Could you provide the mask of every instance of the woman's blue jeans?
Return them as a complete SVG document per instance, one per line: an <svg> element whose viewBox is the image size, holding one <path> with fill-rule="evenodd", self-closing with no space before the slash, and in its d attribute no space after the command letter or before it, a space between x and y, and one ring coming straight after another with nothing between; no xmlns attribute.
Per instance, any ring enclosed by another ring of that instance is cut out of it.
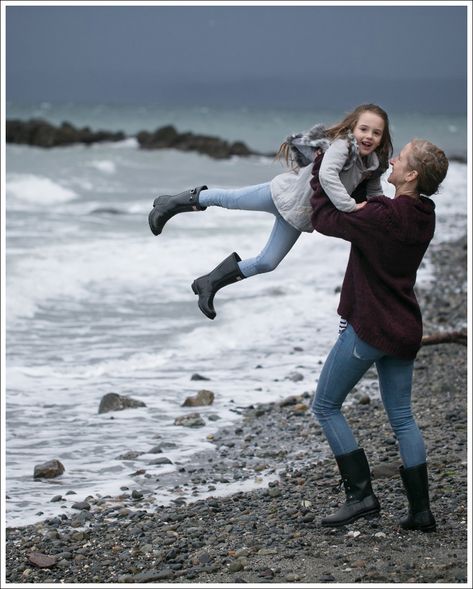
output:
<svg viewBox="0 0 473 589"><path fill-rule="evenodd" d="M414 361L390 356L366 343L357 336L352 326L348 324L347 328L341 332L323 367L311 407L312 412L320 423L329 444L335 456L345 454L357 449L358 445L352 432L341 412L341 407L348 394L372 365L376 364L382 401L391 426L398 441L402 461L405 469L426 462L426 453L423 438L412 413L411 403L412 378Z"/></svg>
<svg viewBox="0 0 473 589"><path fill-rule="evenodd" d="M247 277L274 270L291 249L299 237L301 232L289 224L279 213L272 198L269 182L237 189L213 189L203 190L199 196L199 204L203 206L217 206L230 209L267 212L275 216L275 222L267 244L264 248L256 257L240 261L238 265L243 275Z"/></svg>

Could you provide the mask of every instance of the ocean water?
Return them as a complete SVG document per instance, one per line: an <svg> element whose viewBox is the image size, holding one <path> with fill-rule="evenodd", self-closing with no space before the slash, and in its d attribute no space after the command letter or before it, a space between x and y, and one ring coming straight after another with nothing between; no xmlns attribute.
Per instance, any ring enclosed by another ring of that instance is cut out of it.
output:
<svg viewBox="0 0 473 589"><path fill-rule="evenodd" d="M206 436L238 420L238 407L313 391L322 361L336 338L338 293L348 256L349 244L314 233L303 235L276 271L226 287L216 295L217 319L211 322L200 312L190 286L194 278L209 271L232 251L251 257L263 247L273 224L268 214L210 208L204 213L189 213L172 218L159 238L152 235L146 220L155 195L178 192L197 185L235 187L267 181L283 169L265 156L216 161L202 155L171 150L141 151L133 137L119 143L49 149L6 145L5 211L6 223L6 441L7 525L24 525L65 510L49 499L73 489L75 501L94 494L119 494L121 486L135 487L131 473L142 467L156 477L192 460L194 452L210 446ZM190 130L246 142L252 148L272 151L289 132L306 128L329 114L276 111L181 110L168 108L9 104L7 118L40 116L58 124L64 120L96 129L123 130L130 134L172 123L181 131ZM463 236L467 227L467 165L454 161L440 193L436 197L438 221L434 243ZM455 154L466 154L466 124L462 117L399 115L393 124L398 147L414 136L426 136ZM191 429L174 425L174 418L196 410L180 406L186 398L204 387L216 393L213 406L197 409L207 423L203 428ZM98 415L100 398L111 391L146 402L146 407ZM57 457L67 469L59 479L34 481L34 466ZM148 466L159 435L159 441L177 444L165 454L173 465ZM427 285L432 277L427 260L419 272L418 283ZM130 462L117 458L129 449L145 453ZM158 500L164 503L172 497L172 489L159 489ZM295 383L287 376L296 370L305 378ZM208 377L208 382L191 381L194 372ZM385 194L392 197L392 187L383 179Z"/></svg>

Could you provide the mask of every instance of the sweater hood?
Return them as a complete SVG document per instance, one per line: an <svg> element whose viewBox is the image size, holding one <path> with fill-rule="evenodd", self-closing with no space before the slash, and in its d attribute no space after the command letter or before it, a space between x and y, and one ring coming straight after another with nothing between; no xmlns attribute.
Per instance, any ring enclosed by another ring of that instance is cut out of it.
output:
<svg viewBox="0 0 473 589"><path fill-rule="evenodd" d="M392 200L392 210L393 214L391 218L392 227L394 231L403 242L407 244L428 244L434 235L435 227L435 203L429 198L421 196L420 198L416 199L406 195L400 195ZM381 199L384 197L375 197L369 200Z"/></svg>

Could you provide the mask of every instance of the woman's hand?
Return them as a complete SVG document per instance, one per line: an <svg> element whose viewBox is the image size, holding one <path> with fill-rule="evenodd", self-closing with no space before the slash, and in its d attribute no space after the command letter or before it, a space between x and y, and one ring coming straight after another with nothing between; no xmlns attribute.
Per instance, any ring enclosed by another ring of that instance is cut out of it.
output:
<svg viewBox="0 0 473 589"><path fill-rule="evenodd" d="M364 202L358 203L356 205L356 209L354 210L359 210L363 208L365 205L366 207L367 201L362 201Z"/></svg>

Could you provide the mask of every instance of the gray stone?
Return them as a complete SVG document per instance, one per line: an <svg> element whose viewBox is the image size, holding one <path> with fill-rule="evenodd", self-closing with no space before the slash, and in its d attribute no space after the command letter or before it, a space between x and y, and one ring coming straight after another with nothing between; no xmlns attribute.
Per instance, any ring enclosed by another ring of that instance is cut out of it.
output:
<svg viewBox="0 0 473 589"><path fill-rule="evenodd" d="M81 501L83 502L78 502L74 503L71 507L74 509L81 510L90 510L91 506L90 505L87 501Z"/></svg>
<svg viewBox="0 0 473 589"><path fill-rule="evenodd" d="M59 476L63 474L65 470L64 466L58 459L54 459L35 466L34 469L34 478L54 478Z"/></svg>
<svg viewBox="0 0 473 589"><path fill-rule="evenodd" d="M162 457L154 459L147 464L151 465L156 465L173 464L173 463L169 458L165 457Z"/></svg>
<svg viewBox="0 0 473 589"><path fill-rule="evenodd" d="M202 389L195 396L191 397L187 397L182 405L183 406L188 406L192 407L201 406L207 406L212 405L214 400L215 396L213 392L208 390Z"/></svg>
<svg viewBox="0 0 473 589"><path fill-rule="evenodd" d="M143 452L136 451L132 451L130 450L118 456L117 459L122 460L133 460L143 454Z"/></svg>
<svg viewBox="0 0 473 589"><path fill-rule="evenodd" d="M201 375L197 373L195 373L191 376L191 380L194 381L209 381L210 379Z"/></svg>
<svg viewBox="0 0 473 589"><path fill-rule="evenodd" d="M129 408L146 407L146 404L144 402L133 399L129 397L120 395L116 393L108 393L102 397L99 407L98 413L100 414L113 411L118 411L123 410Z"/></svg>
<svg viewBox="0 0 473 589"><path fill-rule="evenodd" d="M57 562L56 556L51 556L38 552L33 552L28 555L29 562L40 568L49 568L55 566Z"/></svg>
<svg viewBox="0 0 473 589"><path fill-rule="evenodd" d="M201 427L205 425L205 421L202 418L199 413L191 413L191 414L175 418L174 424L186 427Z"/></svg>

